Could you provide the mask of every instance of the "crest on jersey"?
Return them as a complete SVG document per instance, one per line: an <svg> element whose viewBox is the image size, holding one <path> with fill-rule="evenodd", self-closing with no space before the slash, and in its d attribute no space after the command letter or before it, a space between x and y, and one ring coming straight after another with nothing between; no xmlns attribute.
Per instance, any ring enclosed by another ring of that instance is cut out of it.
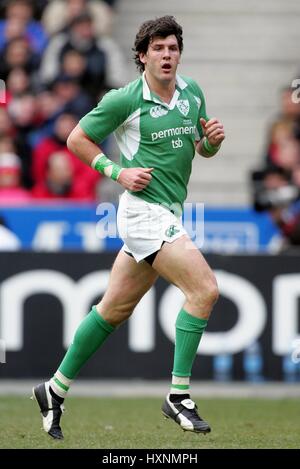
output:
<svg viewBox="0 0 300 469"><path fill-rule="evenodd" d="M171 238L177 233L180 231L175 225L169 225L171 226L167 228L165 232L165 235L170 238Z"/></svg>
<svg viewBox="0 0 300 469"><path fill-rule="evenodd" d="M160 105L156 105L158 106L154 106L150 109L150 113L151 117L156 118L162 117L168 113L168 110L162 106Z"/></svg>
<svg viewBox="0 0 300 469"><path fill-rule="evenodd" d="M186 117L188 115L190 108L189 102L186 98L185 100L178 100L176 104L177 107L181 113L182 114Z"/></svg>

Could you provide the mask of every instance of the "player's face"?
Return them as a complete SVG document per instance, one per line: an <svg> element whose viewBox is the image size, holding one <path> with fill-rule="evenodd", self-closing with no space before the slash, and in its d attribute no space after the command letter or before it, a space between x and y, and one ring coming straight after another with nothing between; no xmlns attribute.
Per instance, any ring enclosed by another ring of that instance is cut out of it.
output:
<svg viewBox="0 0 300 469"><path fill-rule="evenodd" d="M141 54L140 59L145 66L145 71L159 81L172 81L175 77L177 68L180 61L180 53L178 43L175 35L170 35L165 38L159 37L154 37L150 43L146 54Z"/></svg>

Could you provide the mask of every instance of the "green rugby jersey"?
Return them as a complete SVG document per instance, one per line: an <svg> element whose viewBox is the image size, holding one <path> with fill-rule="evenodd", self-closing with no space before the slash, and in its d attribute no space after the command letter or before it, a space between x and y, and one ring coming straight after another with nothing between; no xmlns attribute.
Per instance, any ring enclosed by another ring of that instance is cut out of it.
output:
<svg viewBox="0 0 300 469"><path fill-rule="evenodd" d="M158 203L170 208L175 205L181 209L187 194L187 185L190 177L192 162L195 152L195 140L200 140L203 134L200 122L200 117L207 119L204 95L196 82L190 78L176 76L176 89L172 99L169 104L163 102L154 94L150 91L144 75L122 88L108 92L94 109L81 119L79 123L84 132L96 143L101 143L110 133L114 132L121 154L121 166L125 168L140 167L153 167L152 180L144 190L131 193L151 203Z"/></svg>

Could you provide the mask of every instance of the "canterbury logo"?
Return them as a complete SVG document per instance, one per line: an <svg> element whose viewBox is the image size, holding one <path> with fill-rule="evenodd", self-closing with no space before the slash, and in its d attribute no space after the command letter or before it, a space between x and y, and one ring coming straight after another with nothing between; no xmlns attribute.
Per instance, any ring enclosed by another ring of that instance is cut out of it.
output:
<svg viewBox="0 0 300 469"><path fill-rule="evenodd" d="M171 225L170 228L169 226L165 232L165 235L170 238L174 236L174 235L180 231L175 225Z"/></svg>
<svg viewBox="0 0 300 469"><path fill-rule="evenodd" d="M151 117L156 118L162 117L168 113L168 110L160 105L156 105L158 106L155 106L150 109L150 113Z"/></svg>

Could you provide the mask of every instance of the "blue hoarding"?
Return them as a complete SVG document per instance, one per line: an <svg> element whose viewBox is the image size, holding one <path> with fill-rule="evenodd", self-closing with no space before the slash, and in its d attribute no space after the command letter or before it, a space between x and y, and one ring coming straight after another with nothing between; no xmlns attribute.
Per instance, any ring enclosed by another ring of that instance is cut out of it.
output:
<svg viewBox="0 0 300 469"><path fill-rule="evenodd" d="M117 250L123 245L116 231L116 208L113 204L103 203L98 205L92 204L71 204L56 204L21 206L0 206L0 215L7 227L13 231L19 239L23 249L28 249L49 251L70 250L99 251L104 250ZM257 213L250 208L244 207L235 208L219 207L208 207L201 204L187 204L183 219L184 225L192 239L199 238L198 246L205 252L227 253L260 252L271 252L279 237L279 233L266 213Z"/></svg>

